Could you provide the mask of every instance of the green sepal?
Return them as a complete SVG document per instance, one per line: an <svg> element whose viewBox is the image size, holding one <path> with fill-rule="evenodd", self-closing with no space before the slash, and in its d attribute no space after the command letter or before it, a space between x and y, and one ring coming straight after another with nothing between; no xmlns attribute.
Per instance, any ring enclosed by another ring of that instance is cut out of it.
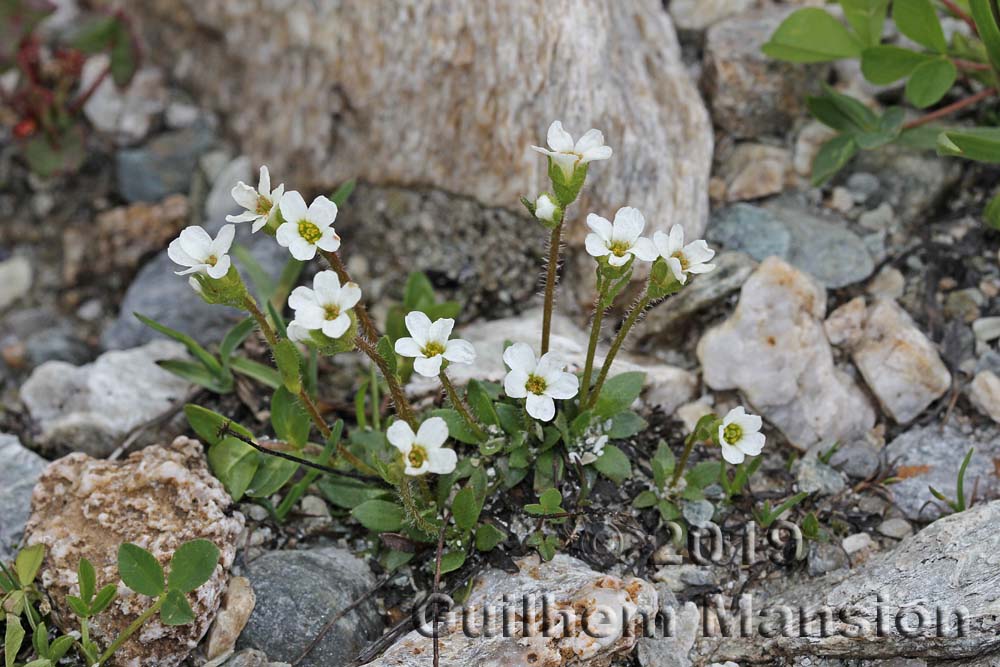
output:
<svg viewBox="0 0 1000 667"><path fill-rule="evenodd" d="M552 183L556 202L560 209L564 209L576 200L585 182L588 170L588 164L577 164L572 174L568 178L554 158L549 157L549 163L548 174Z"/></svg>
<svg viewBox="0 0 1000 667"><path fill-rule="evenodd" d="M647 289L647 293L651 300L656 300L664 298L678 292L683 286L675 277L669 267L665 259L661 257L655 260L653 264Z"/></svg>
<svg viewBox="0 0 1000 667"><path fill-rule="evenodd" d="M250 296L235 266L231 265L227 274L221 278L214 279L204 274L196 273L192 276L199 288L196 290L203 300L210 304L217 305L226 305L242 309Z"/></svg>

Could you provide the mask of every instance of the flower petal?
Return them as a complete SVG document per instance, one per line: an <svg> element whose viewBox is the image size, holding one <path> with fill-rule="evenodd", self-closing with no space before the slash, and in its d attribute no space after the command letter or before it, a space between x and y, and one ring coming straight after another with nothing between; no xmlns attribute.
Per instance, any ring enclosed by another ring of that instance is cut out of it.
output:
<svg viewBox="0 0 1000 667"><path fill-rule="evenodd" d="M574 147L572 136L563 128L561 121L556 120L549 127L547 133L547 144L553 151L562 152L569 152L573 151Z"/></svg>
<svg viewBox="0 0 1000 667"><path fill-rule="evenodd" d="M315 291L317 303L328 304L333 304L337 303L341 290L341 285L338 275L332 270L319 271L314 277L313 282L313 287Z"/></svg>
<svg viewBox="0 0 1000 667"><path fill-rule="evenodd" d="M441 343L445 343L450 336L456 320L449 318L440 318L431 324L428 334L428 340Z"/></svg>
<svg viewBox="0 0 1000 667"><path fill-rule="evenodd" d="M740 449L747 455L754 456L760 454L765 444L766 439L764 435L758 432L754 432L745 436L740 443Z"/></svg>
<svg viewBox="0 0 1000 667"><path fill-rule="evenodd" d="M211 252L211 248L213 240L206 230L199 226L190 226L182 230L178 238L181 248L191 257L197 260L202 261L208 257Z"/></svg>
<svg viewBox="0 0 1000 667"><path fill-rule="evenodd" d="M581 163L586 164L593 161L606 160L611 158L613 153L612 148L608 146L600 146L588 150L582 153Z"/></svg>
<svg viewBox="0 0 1000 667"><path fill-rule="evenodd" d="M579 387L579 380L576 375L565 372L560 372L557 376L548 376L545 394L553 398L563 400L572 398L578 393Z"/></svg>
<svg viewBox="0 0 1000 667"><path fill-rule="evenodd" d="M637 239L631 250L636 257L643 261L651 262L656 260L659 255L658 249L650 239L643 237Z"/></svg>
<svg viewBox="0 0 1000 667"><path fill-rule="evenodd" d="M577 141L574 148L574 152L584 154L588 151L604 145L604 137L602 132L596 129L590 129Z"/></svg>
<svg viewBox="0 0 1000 667"><path fill-rule="evenodd" d="M229 271L231 264L231 259L228 255L224 255L219 258L214 266L209 266L207 273L212 279L219 279L225 276Z"/></svg>
<svg viewBox="0 0 1000 667"><path fill-rule="evenodd" d="M641 234L645 226L645 220L643 215L638 209L631 207L623 207L618 210L615 216L612 235L612 239L618 241L622 241L632 246Z"/></svg>
<svg viewBox="0 0 1000 667"><path fill-rule="evenodd" d="M512 370L504 377L504 393L511 398L523 398L527 396L526 384L528 380L528 373L521 370Z"/></svg>
<svg viewBox="0 0 1000 667"><path fill-rule="evenodd" d="M534 369L534 373L548 381L548 379L563 371L566 365L565 361L557 352L549 352L541 356Z"/></svg>
<svg viewBox="0 0 1000 667"><path fill-rule="evenodd" d="M671 256L669 236L665 233L661 231L656 231L653 235L652 239L653 243L661 257L667 258Z"/></svg>
<svg viewBox="0 0 1000 667"><path fill-rule="evenodd" d="M317 296L313 289L305 286L298 286L293 290L288 299L288 304L294 311L310 306L319 306Z"/></svg>
<svg viewBox="0 0 1000 667"><path fill-rule="evenodd" d="M428 471L435 474L448 474L454 471L457 465L457 454L454 450L447 448L441 448L432 450L427 453L428 458L427 465Z"/></svg>
<svg viewBox="0 0 1000 667"><path fill-rule="evenodd" d="M270 196L271 192L271 184L268 167L262 165L259 170L258 192L265 196Z"/></svg>
<svg viewBox="0 0 1000 667"><path fill-rule="evenodd" d="M390 444L402 452L404 456L408 454L415 440L415 434L409 425L404 420L397 420L386 430L386 436Z"/></svg>
<svg viewBox="0 0 1000 667"><path fill-rule="evenodd" d="M339 339L347 332L351 325L351 320L345 311L332 320L327 320L323 323L322 328L324 335L334 339Z"/></svg>
<svg viewBox="0 0 1000 667"><path fill-rule="evenodd" d="M452 339L447 342L445 351L443 354L444 358L450 362L456 363L469 364L474 362L476 357L476 351L474 346L468 341L461 339Z"/></svg>
<svg viewBox="0 0 1000 667"><path fill-rule="evenodd" d="M422 348L429 342L429 335L432 322L427 315L420 311L412 311L406 315L404 322L407 329L410 334Z"/></svg>
<svg viewBox="0 0 1000 667"><path fill-rule="evenodd" d="M726 426L739 420L746 414L744 406L737 406L728 412L723 419L723 426Z"/></svg>
<svg viewBox="0 0 1000 667"><path fill-rule="evenodd" d="M210 252L219 258L228 253L232 245L235 235L235 226L231 224L227 224L222 226L216 238L211 245Z"/></svg>
<svg viewBox="0 0 1000 667"><path fill-rule="evenodd" d="M602 239L595 233L589 233L585 239L585 246L587 253L594 257L601 257L610 254L610 250L608 247L607 242Z"/></svg>
<svg viewBox="0 0 1000 667"><path fill-rule="evenodd" d="M708 273L712 271L716 268L716 265L711 263L701 263L699 264L693 264L689 265L688 272L694 274L703 274Z"/></svg>
<svg viewBox="0 0 1000 667"><path fill-rule="evenodd" d="M429 358L421 356L414 359L414 370L421 375L425 377L436 377L440 372L443 361L443 357L439 354Z"/></svg>
<svg viewBox="0 0 1000 667"><path fill-rule="evenodd" d="M355 282L349 282L341 288L339 302L341 309L348 310L356 306L360 300L362 295L360 287Z"/></svg>
<svg viewBox="0 0 1000 667"><path fill-rule="evenodd" d="M686 284L687 277L682 268L680 260L675 257L667 257L666 261L676 280L681 284Z"/></svg>
<svg viewBox="0 0 1000 667"><path fill-rule="evenodd" d="M325 315L325 311L320 307L316 305L309 305L295 311L295 319L299 321L302 326L310 330L317 330L322 328L326 322Z"/></svg>
<svg viewBox="0 0 1000 667"><path fill-rule="evenodd" d="M423 356L421 347L413 337L403 337L396 340L394 347L395 352L401 356L414 358Z"/></svg>
<svg viewBox="0 0 1000 667"><path fill-rule="evenodd" d="M611 242L614 232L612 223L606 219L598 215L592 213L587 215L586 224L599 238L607 243Z"/></svg>
<svg viewBox="0 0 1000 667"><path fill-rule="evenodd" d="M447 424L443 418L439 417L430 417L421 423L418 429L415 441L427 450L438 449L446 442L449 436L449 432Z"/></svg>
<svg viewBox="0 0 1000 667"><path fill-rule="evenodd" d="M240 181L231 189L231 194L236 203L249 211L256 211L258 194L253 188Z"/></svg>
<svg viewBox="0 0 1000 667"><path fill-rule="evenodd" d="M335 252L341 247L341 239L332 227L327 227L321 231L321 237L316 243L317 247L328 252Z"/></svg>
<svg viewBox="0 0 1000 667"><path fill-rule="evenodd" d="M409 476L421 476L425 474L429 471L429 458L423 461L419 467L413 467L408 462L403 473Z"/></svg>
<svg viewBox="0 0 1000 667"><path fill-rule="evenodd" d="M722 457L729 463L735 465L742 463L744 461L745 457L744 453L737 447L729 445L723 441L721 443Z"/></svg>
<svg viewBox="0 0 1000 667"><path fill-rule="evenodd" d="M528 394L526 401L526 409L529 415L534 418L544 422L550 421L555 416L555 406L552 398L546 395Z"/></svg>
<svg viewBox="0 0 1000 667"><path fill-rule="evenodd" d="M708 246L706 241L702 240L697 240L684 247L684 254L688 261L693 264L706 262L714 257L715 251Z"/></svg>
<svg viewBox="0 0 1000 667"><path fill-rule="evenodd" d="M288 248L296 238L300 238L298 234L296 223L286 222L278 227L275 234L275 238L279 245Z"/></svg>
<svg viewBox="0 0 1000 667"><path fill-rule="evenodd" d="M290 191L282 195L279 204L279 208L283 218L289 223L296 223L307 218L308 213L308 209L303 198L299 192L295 191Z"/></svg>
<svg viewBox="0 0 1000 667"><path fill-rule="evenodd" d="M627 252L624 255L618 256L613 254L609 255L608 262L611 266L619 267L625 265L632 257L631 253Z"/></svg>
<svg viewBox="0 0 1000 667"><path fill-rule="evenodd" d="M308 261L314 259L316 252L316 246L307 241L297 234L292 240L288 247L290 252L294 258L303 261Z"/></svg>
<svg viewBox="0 0 1000 667"><path fill-rule="evenodd" d="M536 364L536 358L531 346L522 342L518 342L507 347L503 354L503 359L507 366L512 370L522 371L526 374L534 372Z"/></svg>
<svg viewBox="0 0 1000 667"><path fill-rule="evenodd" d="M336 204L326 197L320 194L310 205L308 211L309 220L321 227L325 227L330 225L335 221L338 211Z"/></svg>
<svg viewBox="0 0 1000 667"><path fill-rule="evenodd" d="M240 223L254 221L261 217L256 212L249 210L237 215L227 215L225 218L227 222L234 223Z"/></svg>
<svg viewBox="0 0 1000 667"><path fill-rule="evenodd" d="M182 248L179 237L170 242L167 250L169 258L174 262L182 266L191 267L201 263L197 258L193 258Z"/></svg>
<svg viewBox="0 0 1000 667"><path fill-rule="evenodd" d="M669 251L666 255L671 255L683 249L684 243L684 229L680 224L676 224L671 227L669 234Z"/></svg>

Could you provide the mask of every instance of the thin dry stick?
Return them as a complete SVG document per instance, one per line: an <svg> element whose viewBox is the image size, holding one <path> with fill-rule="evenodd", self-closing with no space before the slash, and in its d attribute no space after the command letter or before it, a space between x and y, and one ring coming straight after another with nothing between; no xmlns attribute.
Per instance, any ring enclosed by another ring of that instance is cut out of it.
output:
<svg viewBox="0 0 1000 667"><path fill-rule="evenodd" d="M364 334L373 344L379 340L380 335L364 304L360 302L353 307L356 313ZM321 255L325 258L331 267L337 274L342 284L352 281L351 277L347 271L345 266L337 253L320 250Z"/></svg>
<svg viewBox="0 0 1000 667"><path fill-rule="evenodd" d="M551 322L554 303L556 284L558 276L558 267L561 239L562 223L560 222L552 231L549 246L549 255L544 296L543 318L541 348L541 354L548 352L551 329Z"/></svg>
<svg viewBox="0 0 1000 667"><path fill-rule="evenodd" d="M996 88L987 88L971 96L955 102L925 115L907 122L903 126L903 130L912 129L929 123L973 105L997 93Z"/></svg>

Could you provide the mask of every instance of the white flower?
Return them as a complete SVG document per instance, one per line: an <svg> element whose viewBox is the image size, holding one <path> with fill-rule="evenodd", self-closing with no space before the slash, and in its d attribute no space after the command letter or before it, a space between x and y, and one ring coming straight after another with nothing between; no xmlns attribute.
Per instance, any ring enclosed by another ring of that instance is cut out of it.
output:
<svg viewBox="0 0 1000 667"><path fill-rule="evenodd" d="M456 363L472 363L476 355L473 345L466 340L458 339L449 340L455 321L450 318L441 318L432 323L427 315L419 311L413 311L406 315L405 322L407 329L411 336L398 339L395 344L395 351L402 356L414 358L414 371L426 377L435 377L440 372L443 360Z"/></svg>
<svg viewBox="0 0 1000 667"><path fill-rule="evenodd" d="M567 179L571 178L578 164L582 165L597 160L608 160L612 155L612 149L604 144L603 133L595 129L590 129L574 144L572 136L564 129L560 121L554 121L550 126L547 133L547 142L550 150L536 146L531 146L534 150L550 157L557 163Z"/></svg>
<svg viewBox="0 0 1000 667"><path fill-rule="evenodd" d="M168 247L168 255L171 260L182 266L189 267L184 270L176 272L177 275L185 275L197 272L218 280L228 273L232 262L228 254L235 235L235 226L230 224L222 227L214 241L206 230L199 226L190 226L182 230L178 238L173 240Z"/></svg>
<svg viewBox="0 0 1000 667"><path fill-rule="evenodd" d="M585 239L586 252L595 257L607 256L609 264L616 267L625 265L633 255L644 261L653 261L660 255L652 240L640 237L645 225L645 220L641 212L632 207L623 207L616 212L613 224L602 217L592 213L587 216L587 225L592 231Z"/></svg>
<svg viewBox="0 0 1000 667"><path fill-rule="evenodd" d="M529 415L542 421L549 421L555 416L554 399L570 399L578 393L579 381L575 375L564 371L565 362L553 352L548 352L537 360L531 347L524 343L515 343L504 351L503 358L510 370L504 381L504 390L509 398L526 398L526 408Z"/></svg>
<svg viewBox="0 0 1000 667"><path fill-rule="evenodd" d="M684 231L682 225L676 224L671 229L669 234L659 231L654 234L653 241L662 257L666 260L671 271L679 283L685 284L688 273L697 274L707 273L715 268L714 264L706 263L715 256L715 251L710 248L704 240L697 240L684 246Z"/></svg>
<svg viewBox="0 0 1000 667"><path fill-rule="evenodd" d="M300 260L310 260L315 256L317 248L334 253L340 246L340 239L332 226L338 212L337 205L324 196L319 196L307 207L300 193L291 191L282 195L279 207L285 222L276 229L276 240L282 247L288 247L293 257Z"/></svg>
<svg viewBox="0 0 1000 667"><path fill-rule="evenodd" d="M306 343L312 341L310 331L296 320L293 319L292 321L288 323L286 331L289 339L296 342Z"/></svg>
<svg viewBox="0 0 1000 667"><path fill-rule="evenodd" d="M535 203L535 216L540 220L552 222L556 211L556 205L547 194L542 194L537 199Z"/></svg>
<svg viewBox="0 0 1000 667"><path fill-rule="evenodd" d="M252 222L252 232L256 232L265 226L275 210L275 205L282 197L284 190L284 184L280 185L272 191L269 173L267 166L261 166L259 173L259 182L256 190L241 181L232 189L231 193L234 200L247 211L237 215L226 215L226 221L232 223Z"/></svg>
<svg viewBox="0 0 1000 667"><path fill-rule="evenodd" d="M295 288L288 299L289 306L295 311L294 321L297 326L309 331L318 330L330 338L338 339L347 331L351 324L348 311L358 303L361 297L361 290L357 284L350 282L342 286L335 271L326 270L318 273L314 277L312 289L302 286Z"/></svg>
<svg viewBox="0 0 1000 667"><path fill-rule="evenodd" d="M441 417L430 417L420 425L416 434L406 422L401 420L394 422L387 430L387 440L402 453L405 464L405 475L418 476L429 472L437 474L447 474L453 472L457 463L457 455L454 450L442 447L449 435L447 423Z"/></svg>
<svg viewBox="0 0 1000 667"><path fill-rule="evenodd" d="M765 443L765 437L760 431L762 424L762 420L759 416L747 414L742 406L730 410L719 427L718 435L723 457L728 462L735 465L743 462L746 456L755 456L760 453Z"/></svg>

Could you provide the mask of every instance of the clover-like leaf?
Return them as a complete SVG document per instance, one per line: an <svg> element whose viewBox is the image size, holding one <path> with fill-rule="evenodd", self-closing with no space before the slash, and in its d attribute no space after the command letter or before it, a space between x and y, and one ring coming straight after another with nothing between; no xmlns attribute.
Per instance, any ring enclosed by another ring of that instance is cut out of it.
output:
<svg viewBox="0 0 1000 667"><path fill-rule="evenodd" d="M165 597L164 602L160 610L160 616L161 620L165 625L172 626L184 625L192 622L195 618L194 613L186 598L185 594L177 590L173 589L168 591Z"/></svg>
<svg viewBox="0 0 1000 667"><path fill-rule="evenodd" d="M134 592L152 597L158 597L165 589L165 582L163 569L155 557L148 551L134 544L124 543L119 547L118 556L119 573L123 582Z"/></svg>
<svg viewBox="0 0 1000 667"><path fill-rule="evenodd" d="M182 544L175 552L172 557L167 585L169 589L185 593L195 590L209 579L215 571L220 555L219 550L211 541L204 539L197 539Z"/></svg>

